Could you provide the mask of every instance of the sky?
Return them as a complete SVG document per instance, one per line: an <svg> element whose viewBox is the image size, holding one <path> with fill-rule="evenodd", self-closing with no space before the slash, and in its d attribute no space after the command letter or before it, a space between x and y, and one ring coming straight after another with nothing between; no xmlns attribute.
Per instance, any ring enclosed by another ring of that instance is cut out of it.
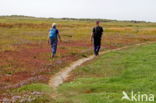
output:
<svg viewBox="0 0 156 103"><path fill-rule="evenodd" d="M143 21L141 20L147 21L156 22L156 0L0 0L0 15L23 15L27 16L44 17L51 17L60 18L64 17L75 18L97 18L106 19L125 20L136 20Z"/></svg>

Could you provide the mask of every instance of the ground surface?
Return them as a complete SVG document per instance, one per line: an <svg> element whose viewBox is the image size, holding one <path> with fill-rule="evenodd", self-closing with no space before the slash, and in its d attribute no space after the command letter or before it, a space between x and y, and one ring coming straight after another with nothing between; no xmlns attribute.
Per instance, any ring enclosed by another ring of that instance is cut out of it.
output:
<svg viewBox="0 0 156 103"><path fill-rule="evenodd" d="M59 94L57 100L56 98L57 103L132 103L132 101L124 100L122 101L121 99L123 95L122 92L125 91L130 95L131 91L134 91L137 95L138 93L143 94L151 94L156 95L156 87L155 89L156 81L155 82L156 74L156 69L155 71L156 63L155 65L156 59L156 54L155 47L156 49L156 44L149 44L147 45L134 47L118 51L111 52L99 57L94 60L87 63L73 71L72 75L73 81L65 83L58 88L57 90ZM148 103L148 101L144 101L146 102L138 102L141 103ZM146 100L145 97L144 100Z"/></svg>
<svg viewBox="0 0 156 103"><path fill-rule="evenodd" d="M80 58L85 57L92 54L92 47L90 41L90 34L91 30L95 24L95 20L83 20L49 19L42 18L24 17L13 16L11 17L0 17L0 99L5 97L10 98L15 94L11 91L27 84L36 83L40 83L46 86L49 80L49 77L53 75L72 62ZM102 25L105 29L105 33L102 42L102 50L112 49L134 44L139 43L151 41L156 41L156 23L133 22L103 21ZM54 59L49 58L50 56L50 51L49 46L47 43L47 38L48 32L53 22L57 22L63 42L59 43L57 57Z"/></svg>

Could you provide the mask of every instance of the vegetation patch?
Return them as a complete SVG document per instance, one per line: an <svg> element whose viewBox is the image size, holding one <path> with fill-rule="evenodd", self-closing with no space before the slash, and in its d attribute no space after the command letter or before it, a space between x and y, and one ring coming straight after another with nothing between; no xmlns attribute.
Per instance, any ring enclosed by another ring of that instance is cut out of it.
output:
<svg viewBox="0 0 156 103"><path fill-rule="evenodd" d="M155 80L156 76L156 69L155 71L156 63L155 65L156 59L156 54L155 47L156 49L156 44L149 44L144 46L134 47L130 48L105 54L86 64L80 67L73 71L73 74L77 74L76 75L75 79L71 82L70 82L65 83L58 88L58 92L63 95L57 98L58 102L59 103L64 103L68 102L73 103L120 103L124 102L125 103L129 103L132 101L126 100L122 100L123 92L124 91L130 96L132 91L137 94L135 95L146 94L151 94L156 95L156 90L155 88L156 84ZM143 103L143 101L139 101L139 103ZM96 75L99 74L98 76Z"/></svg>

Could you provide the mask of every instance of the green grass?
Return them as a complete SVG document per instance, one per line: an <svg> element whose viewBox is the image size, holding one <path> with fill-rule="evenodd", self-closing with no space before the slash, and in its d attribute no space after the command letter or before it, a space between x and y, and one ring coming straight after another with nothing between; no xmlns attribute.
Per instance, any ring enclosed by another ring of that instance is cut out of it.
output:
<svg viewBox="0 0 156 103"><path fill-rule="evenodd" d="M156 50L156 44L151 44L142 46L138 47L135 47L119 51L108 53L78 68L72 73L76 75L76 80L73 81L68 83L65 83L58 88L58 92L63 95L57 98L58 103L132 103L126 100L122 101L121 99L122 95L122 91L127 91L125 92L130 93L132 90L136 93L140 92L142 94L146 93L147 94L152 94L156 95L156 79L155 81L156 75L156 53L155 48ZM138 102L141 103L148 103L146 102Z"/></svg>
<svg viewBox="0 0 156 103"><path fill-rule="evenodd" d="M63 43L58 46L59 51L58 51L56 59L53 60L49 58L50 53L44 52L31 55L35 57L37 56L38 60L42 60L47 62L42 66L51 65L57 60L61 60L67 57L74 57L76 61L76 59L84 57L91 54L92 52L90 41L90 34L95 23L96 20L78 20L64 19L44 18L40 18L17 16L0 16L0 52L2 56L0 65L1 71L0 69L0 74L5 75L13 75L17 73L24 72L33 72L42 67L27 67L27 63L29 63L24 61L31 58L27 57L17 56L17 59L22 60L21 62L17 62L14 58L16 58L12 53L24 52L22 51L25 50L31 52L34 47L38 50L44 50L48 48L47 41L48 31L50 28L52 23L54 22L58 24L58 28L63 41ZM156 23L137 22L137 23L132 22L118 21L108 21L102 20L103 21L101 24L105 30L102 43L103 50L108 49L112 49L112 47L119 47L127 45L132 44L149 41L156 41ZM96 61L96 65L92 63L78 69L80 71L74 71L78 78L85 78L85 79L78 79L80 83L84 80L84 82L89 81L94 82L95 77L99 77L97 81L101 78L103 82L103 78L116 76L122 73L130 64L128 62L125 68L121 61L121 66L118 60L119 58L123 58L128 55L123 53L121 56L119 52L117 53L110 53L100 58ZM49 88L44 85L38 86L41 84L30 84L32 85L27 85L20 88L19 87L19 91L27 91L31 90L42 91L41 87L42 88ZM54 65L50 72L43 74L53 74L57 72L62 68L68 65L72 61L66 61L59 65ZM7 85L11 85L7 80L1 84ZM0 79L6 78L2 76ZM92 94L93 98L96 95ZM42 46L46 46L43 49ZM65 50L68 53L64 53ZM77 94L77 91L73 92ZM78 98L77 96L72 98ZM82 43L84 45L79 45ZM101 93L100 95L105 95ZM9 52L11 55L8 55ZM113 65L110 63L114 63ZM71 46L69 45L74 44ZM39 74L43 75L42 73ZM49 66L46 67L49 68ZM30 70L27 69L30 68Z"/></svg>
<svg viewBox="0 0 156 103"><path fill-rule="evenodd" d="M67 19L69 20L63 19L56 19L38 18L19 16L10 16L2 17L4 16L0 17L0 51L13 51L17 50L14 45L34 44L41 43L47 43L48 30L51 28L51 24L55 21L58 25L58 28L62 37L63 41L76 41L80 42L81 41L90 42L90 34L92 30L91 30L95 24L95 20L73 20ZM155 40L156 28L155 29L156 23L150 23L142 22L136 23L132 22L116 21L110 21L108 22L103 22L101 25L104 27L105 31L105 38L114 38L116 39L112 41L108 39L108 40L109 41L105 40L105 44L110 41L119 45L121 41L123 41L126 39L135 40L132 42L140 41L144 41L145 38L147 42L148 41ZM133 37L130 36L134 35L133 36Z"/></svg>
<svg viewBox="0 0 156 103"><path fill-rule="evenodd" d="M52 89L49 85L41 83L33 83L31 84L25 85L19 88L18 88L11 90L11 91L10 93L14 95L20 96L26 99L29 99L27 98L31 99L36 98L30 102L33 103L51 103L49 102L54 100L50 97L51 95L53 90ZM16 103L20 103L20 100L22 99L18 99L17 101L16 99ZM35 92L37 93L41 93L39 94L31 94ZM23 102L26 103L30 103L29 101L25 101L27 102ZM26 96L27 95L29 96Z"/></svg>
<svg viewBox="0 0 156 103"><path fill-rule="evenodd" d="M31 91L40 91L41 92L52 93L52 88L45 84L41 83L32 83L34 84L25 85L17 89L16 91L21 92L23 92L28 91L26 92Z"/></svg>

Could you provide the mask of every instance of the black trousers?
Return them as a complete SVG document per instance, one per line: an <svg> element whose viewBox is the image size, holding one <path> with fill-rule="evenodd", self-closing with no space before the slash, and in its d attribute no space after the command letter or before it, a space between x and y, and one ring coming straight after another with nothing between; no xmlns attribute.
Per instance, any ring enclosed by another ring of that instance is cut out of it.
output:
<svg viewBox="0 0 156 103"><path fill-rule="evenodd" d="M99 55L99 53L101 46L101 39L97 38L94 38L94 53L95 55Z"/></svg>

